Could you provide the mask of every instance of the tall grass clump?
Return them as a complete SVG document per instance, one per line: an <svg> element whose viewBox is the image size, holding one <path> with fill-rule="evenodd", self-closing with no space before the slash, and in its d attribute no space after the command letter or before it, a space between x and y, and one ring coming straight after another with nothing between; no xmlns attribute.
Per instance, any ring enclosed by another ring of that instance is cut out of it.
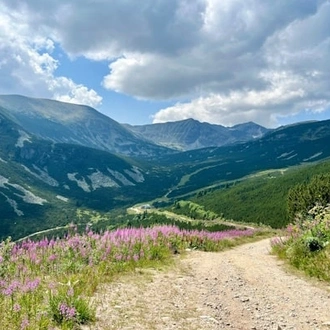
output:
<svg viewBox="0 0 330 330"><path fill-rule="evenodd" d="M207 251L218 251L229 245L238 238L254 235L254 230L234 230L222 232L214 232L181 230L173 226L159 226L150 228L129 228L97 233L87 228L85 233L79 234L73 226L69 232L64 238L45 238L39 241L25 240L21 242L12 242L8 239L0 244L0 321L1 329L15 330L54 329L75 329L81 324L93 322L95 318L95 307L91 302L91 298L99 284L110 280L113 275L133 268L151 265L154 261L165 260L174 252L179 252L188 248L195 248Z"/></svg>
<svg viewBox="0 0 330 330"><path fill-rule="evenodd" d="M281 239L277 238L272 241L272 248L273 252L283 259L288 260L289 263L309 275L323 280L330 281L330 204L324 206L318 203L305 215L297 214L294 223L287 227L285 238Z"/></svg>

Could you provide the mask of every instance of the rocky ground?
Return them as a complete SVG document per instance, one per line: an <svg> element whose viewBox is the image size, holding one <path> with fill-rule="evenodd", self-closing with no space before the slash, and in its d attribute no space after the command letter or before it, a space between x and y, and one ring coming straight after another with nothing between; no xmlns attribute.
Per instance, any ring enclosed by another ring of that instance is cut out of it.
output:
<svg viewBox="0 0 330 330"><path fill-rule="evenodd" d="M98 330L113 329L162 329L200 329L271 330L290 329L303 330L330 329L330 287L324 284L310 281L289 272L276 257L269 254L270 244L268 239L254 243L243 245L225 252L211 253L192 251L183 256L178 256L175 265L162 270L148 269L137 270L134 274L125 275L102 287L94 298L97 306L97 322L91 326L83 326L83 330L92 329Z"/></svg>

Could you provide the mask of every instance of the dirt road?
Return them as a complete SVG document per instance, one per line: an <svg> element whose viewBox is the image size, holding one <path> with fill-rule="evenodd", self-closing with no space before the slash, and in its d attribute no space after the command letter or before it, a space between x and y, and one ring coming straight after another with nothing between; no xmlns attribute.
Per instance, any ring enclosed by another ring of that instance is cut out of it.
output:
<svg viewBox="0 0 330 330"><path fill-rule="evenodd" d="M175 267L164 270L137 270L134 274L126 275L101 288L95 299L98 307L97 312L98 322L90 327L83 327L83 329L160 329L221 329L250 330L292 329L303 330L330 329L330 290L324 285L315 285L287 272L281 263L276 257L269 255L269 239L248 244L220 253L188 252L186 256L177 258Z"/></svg>

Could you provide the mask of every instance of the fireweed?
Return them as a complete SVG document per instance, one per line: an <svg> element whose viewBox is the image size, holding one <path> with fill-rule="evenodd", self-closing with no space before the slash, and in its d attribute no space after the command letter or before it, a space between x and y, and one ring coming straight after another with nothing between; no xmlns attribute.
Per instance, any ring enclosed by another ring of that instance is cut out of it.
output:
<svg viewBox="0 0 330 330"><path fill-rule="evenodd" d="M221 232L191 231L181 230L173 226L158 226L150 228L128 228L96 233L87 227L85 234L79 234L73 229L65 238L45 238L39 241L26 240L17 244L7 240L0 244L0 322L1 328L14 329L48 329L54 327L59 327L63 329L74 329L77 325L92 322L95 318L95 309L90 302L90 298L96 290L98 284L109 281L114 274L138 266L148 265L152 262L166 259L175 251L181 251L188 248L194 248L206 251L220 251L234 239L253 235L256 231L250 230L233 230Z"/></svg>

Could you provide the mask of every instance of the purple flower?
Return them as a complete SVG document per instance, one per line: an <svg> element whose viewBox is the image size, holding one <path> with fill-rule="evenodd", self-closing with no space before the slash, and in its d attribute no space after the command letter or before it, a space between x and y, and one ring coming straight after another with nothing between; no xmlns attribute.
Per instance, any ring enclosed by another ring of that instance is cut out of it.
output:
<svg viewBox="0 0 330 330"><path fill-rule="evenodd" d="M49 256L48 261L53 261L57 259L57 256L54 254L53 254Z"/></svg>
<svg viewBox="0 0 330 330"><path fill-rule="evenodd" d="M13 311L15 312L19 312L21 310L21 306L17 303L15 303L13 307Z"/></svg>
<svg viewBox="0 0 330 330"><path fill-rule="evenodd" d="M74 289L71 287L70 287L67 292L67 295L71 297L74 296Z"/></svg>
<svg viewBox="0 0 330 330"><path fill-rule="evenodd" d="M117 261L121 261L123 259L122 256L123 255L117 254L115 257L115 258Z"/></svg>
<svg viewBox="0 0 330 330"><path fill-rule="evenodd" d="M139 256L136 254L134 254L133 259L136 263L139 259Z"/></svg>
<svg viewBox="0 0 330 330"><path fill-rule="evenodd" d="M59 310L61 315L62 315L64 319L69 320L73 320L76 315L76 309L73 307L68 306L66 303L61 303L59 306Z"/></svg>
<svg viewBox="0 0 330 330"><path fill-rule="evenodd" d="M13 280L8 286L7 288L6 288L2 291L4 295L9 296L13 295L13 294L17 288L18 289L21 285L21 283L16 280Z"/></svg>
<svg viewBox="0 0 330 330"><path fill-rule="evenodd" d="M23 330L27 329L28 325L29 327L29 322L28 318L26 318L22 320L20 329Z"/></svg>
<svg viewBox="0 0 330 330"><path fill-rule="evenodd" d="M31 292L35 291L38 287L40 283L40 279L38 278L36 279L31 281L27 281L24 286L23 289L24 292Z"/></svg>

